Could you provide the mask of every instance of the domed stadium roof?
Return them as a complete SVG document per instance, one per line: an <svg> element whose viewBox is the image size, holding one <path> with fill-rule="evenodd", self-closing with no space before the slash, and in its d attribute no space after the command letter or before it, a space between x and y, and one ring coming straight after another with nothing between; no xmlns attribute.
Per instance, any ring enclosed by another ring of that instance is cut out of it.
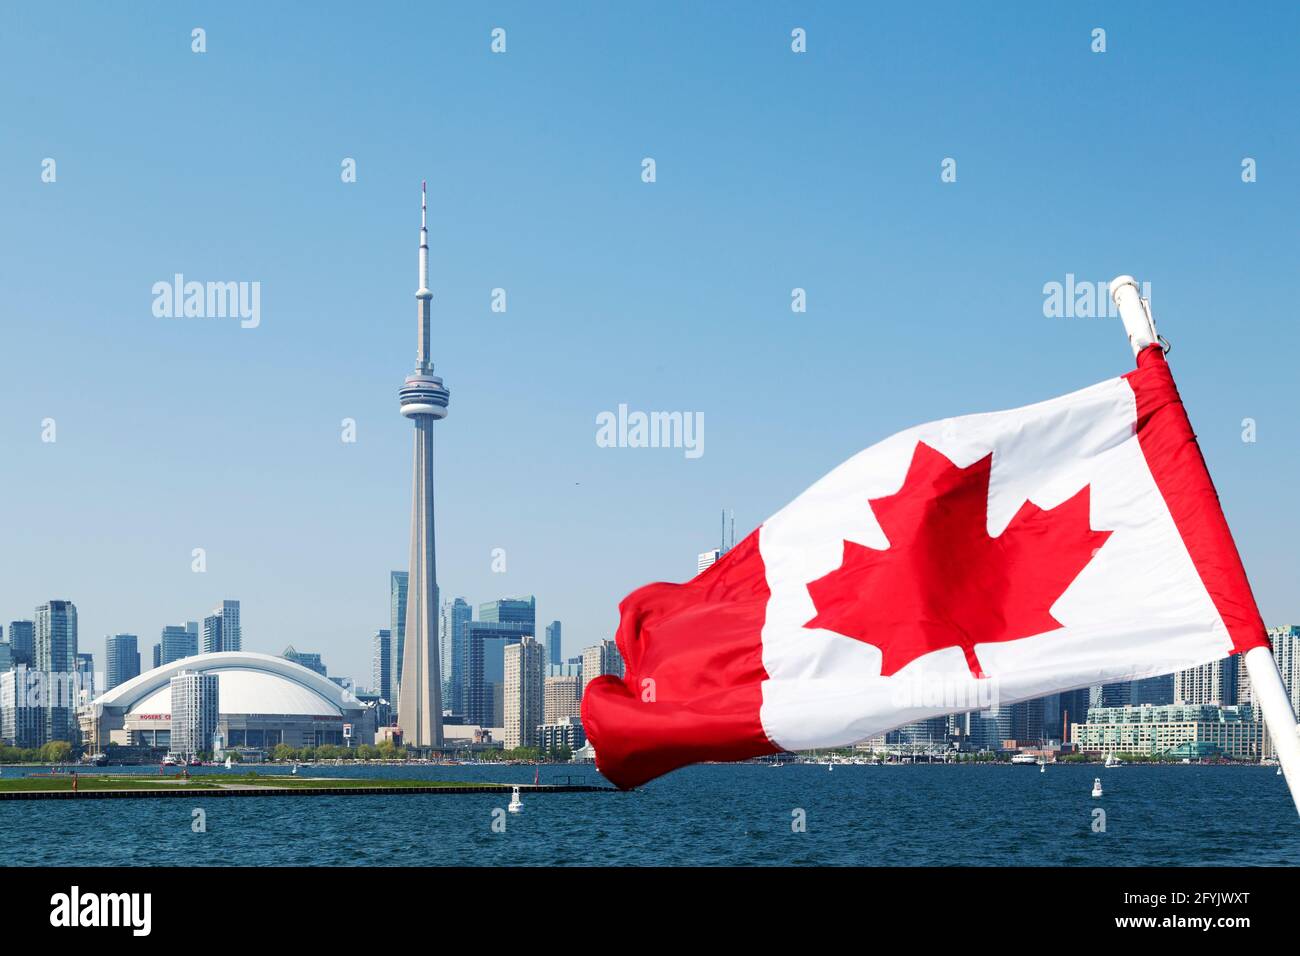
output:
<svg viewBox="0 0 1300 956"><path fill-rule="evenodd" d="M321 716L340 716L363 707L353 694L311 670L284 658L243 651L202 654L181 659L144 673L114 688L94 701L97 713L109 708L131 714L166 714L171 712L170 679L183 671L216 674L219 687L219 710L222 715L241 714Z"/></svg>

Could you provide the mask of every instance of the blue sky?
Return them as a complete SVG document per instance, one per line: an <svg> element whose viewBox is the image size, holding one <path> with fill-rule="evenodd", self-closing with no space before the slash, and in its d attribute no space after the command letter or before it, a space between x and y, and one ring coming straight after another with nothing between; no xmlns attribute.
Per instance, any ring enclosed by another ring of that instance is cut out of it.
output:
<svg viewBox="0 0 1300 956"><path fill-rule="evenodd" d="M648 580L683 580L718 535L718 509L732 507L742 535L851 453L903 427L939 417L1027 404L1129 370L1132 360L1117 319L1044 317L1042 286L1070 274L1095 282L1128 271L1150 282L1157 321L1267 621L1299 620L1297 466L1295 275L1300 166L1296 9L1279 4L1226 15L1207 4L1104 4L756 5L322 4L306 9L240 4L6 7L0 21L0 621L57 596L78 603L82 647L102 656L105 633L137 632L146 655L164 625L198 617L225 596L242 599L246 648L320 650L332 672L369 680L369 636L388 621L387 571L406 564L412 428L397 412L396 391L414 361L419 181L429 180L435 360L452 393L450 416L437 426L438 571L444 598L537 594L539 618L564 620L566 653L613 633L621 596ZM178 272L193 280L261 282L261 324L154 317L151 287ZM618 407L703 413L706 451L597 448L595 416ZM790 51L792 28L807 29L808 53ZM507 53L489 52L492 28L506 29ZM807 289L807 313L791 313L792 288ZM207 53L191 53L192 28L207 30ZM943 158L957 160L957 182L939 182ZM1258 182L1241 182L1242 158L1257 160ZM490 311L494 287L507 289L507 313ZM207 573L190 571L194 547L207 549ZM1092 28L1106 29L1106 53L1090 52ZM506 549L507 573L492 573L492 548ZM656 159L657 182L641 182L642 158ZM339 441L346 417L357 420L357 443ZM340 181L345 157L357 160L357 183ZM43 158L56 159L57 182L41 182ZM56 420L57 442L40 441L44 418ZM1256 420L1257 442L1240 440L1245 417Z"/></svg>

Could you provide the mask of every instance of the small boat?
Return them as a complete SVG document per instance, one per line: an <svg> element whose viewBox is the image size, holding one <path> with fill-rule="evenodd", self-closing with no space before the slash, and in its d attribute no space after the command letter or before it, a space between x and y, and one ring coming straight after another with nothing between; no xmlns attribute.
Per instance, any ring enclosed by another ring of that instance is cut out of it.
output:
<svg viewBox="0 0 1300 956"><path fill-rule="evenodd" d="M297 774L299 769L299 765L296 761L292 767L291 774Z"/></svg>
<svg viewBox="0 0 1300 956"><path fill-rule="evenodd" d="M1040 774L1045 773L1046 767L1046 762L1040 762L1039 767Z"/></svg>
<svg viewBox="0 0 1300 956"><path fill-rule="evenodd" d="M522 812L523 806L520 795L520 787L516 784L512 789L511 801L508 807L509 812L514 813Z"/></svg>
<svg viewBox="0 0 1300 956"><path fill-rule="evenodd" d="M1107 754L1107 757L1104 766L1108 769L1112 769L1119 765L1120 761L1114 756L1113 752Z"/></svg>
<svg viewBox="0 0 1300 956"><path fill-rule="evenodd" d="M162 766L178 766L179 762L173 755L169 753L164 758L162 762Z"/></svg>
<svg viewBox="0 0 1300 956"><path fill-rule="evenodd" d="M1095 778L1091 796L1095 798L1099 798L1103 796L1103 790L1100 778Z"/></svg>

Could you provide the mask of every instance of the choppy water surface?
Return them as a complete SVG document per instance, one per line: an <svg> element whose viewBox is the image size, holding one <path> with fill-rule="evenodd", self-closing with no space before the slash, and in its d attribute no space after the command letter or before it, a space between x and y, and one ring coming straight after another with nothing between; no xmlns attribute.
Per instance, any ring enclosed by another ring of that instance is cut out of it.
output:
<svg viewBox="0 0 1300 956"><path fill-rule="evenodd" d="M1300 865L1300 825L1283 780L1272 768L1199 766L1051 767L1041 775L1034 766L815 766L710 765L686 768L631 793L525 794L524 813L506 815L506 833L492 831L493 811L508 802L505 795L26 801L0 801L0 844L6 865L632 865ZM532 783L533 767L421 767L304 767L300 775L457 779ZM602 782L591 767L542 766L541 782ZM207 833L191 831L193 808L206 810ZM1106 832L1093 832L1093 809L1106 810ZM1106 796L1090 798L1093 777L1102 776ZM801 810L807 832L793 832ZM26 772L9 767L5 777Z"/></svg>

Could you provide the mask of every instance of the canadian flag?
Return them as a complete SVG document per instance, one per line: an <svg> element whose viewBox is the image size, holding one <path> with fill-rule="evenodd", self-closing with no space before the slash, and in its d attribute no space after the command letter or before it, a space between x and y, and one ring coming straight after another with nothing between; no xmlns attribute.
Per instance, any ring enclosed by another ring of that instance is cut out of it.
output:
<svg viewBox="0 0 1300 956"><path fill-rule="evenodd" d="M844 746L922 718L1005 705L1069 689L1169 673L1269 644L1245 573L1160 346L1142 349L1135 372L1020 409L948 419L903 431L861 452L826 475L695 579L683 584L657 583L640 588L623 600L617 641L625 663L625 677L601 676L587 686L581 714L601 772L620 787L632 787L691 762L743 759L782 751Z"/></svg>

